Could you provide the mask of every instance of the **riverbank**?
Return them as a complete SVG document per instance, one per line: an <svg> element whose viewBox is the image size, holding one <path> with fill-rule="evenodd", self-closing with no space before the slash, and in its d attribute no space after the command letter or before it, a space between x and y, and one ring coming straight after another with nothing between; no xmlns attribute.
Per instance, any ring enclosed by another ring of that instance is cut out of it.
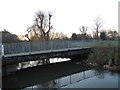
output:
<svg viewBox="0 0 120 90"><path fill-rule="evenodd" d="M105 69L113 72L120 73L120 66L114 66L110 67L105 67Z"/></svg>
<svg viewBox="0 0 120 90"><path fill-rule="evenodd" d="M103 67L104 68L105 66L105 69L116 72L120 73L120 52L119 48L120 46L118 45L111 44L105 45L107 44L100 44L100 46L98 42L98 45L94 46L92 49L93 52L89 55L87 61L86 59L86 63L92 65L92 66Z"/></svg>
<svg viewBox="0 0 120 90"><path fill-rule="evenodd" d="M120 66L112 66L106 65L103 67L104 66L100 67L102 66L97 66L90 64L86 64L82 65L82 66L92 69L102 69L112 71L110 72L120 73Z"/></svg>

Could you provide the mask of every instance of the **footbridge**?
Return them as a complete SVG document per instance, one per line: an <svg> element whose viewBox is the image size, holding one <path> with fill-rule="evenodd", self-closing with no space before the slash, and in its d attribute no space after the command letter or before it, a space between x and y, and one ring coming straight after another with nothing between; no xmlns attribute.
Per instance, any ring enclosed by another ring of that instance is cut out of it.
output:
<svg viewBox="0 0 120 90"><path fill-rule="evenodd" d="M11 69L17 66L15 65L22 62L30 61L41 60L46 60L49 64L49 58L70 58L71 60L75 60L75 59L77 60L82 57L86 55L90 52L91 48L89 46L90 42L81 41L67 40L56 40L52 41L36 42L26 42L12 43L2 44L1 47L0 51L1 49L2 62L2 66L7 68L6 70L10 69L11 67ZM9 71L13 71L15 70L11 70Z"/></svg>
<svg viewBox="0 0 120 90"><path fill-rule="evenodd" d="M87 42L80 41L78 42L79 41L67 40L58 40L60 41L56 40L58 41L54 41L38 42L23 42L17 43L3 44L1 53L3 58L2 63L4 65L10 64L23 62L28 61L40 60L44 59L53 58L63 58L61 57L66 58L70 57L72 58L74 56L78 56L82 54L88 53L88 51L90 51L89 43Z"/></svg>

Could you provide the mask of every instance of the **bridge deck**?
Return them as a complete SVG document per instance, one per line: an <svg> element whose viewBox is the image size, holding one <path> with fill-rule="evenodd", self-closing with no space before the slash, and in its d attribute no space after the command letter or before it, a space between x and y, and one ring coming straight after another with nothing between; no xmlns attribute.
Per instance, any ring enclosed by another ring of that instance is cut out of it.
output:
<svg viewBox="0 0 120 90"><path fill-rule="evenodd" d="M76 47L78 48L71 48L61 49L57 49L53 50L55 49L51 50L39 51L30 52L18 53L12 54L8 54L4 55L4 57L8 57L21 56L31 55L40 54L48 53L55 52L61 52L68 51L77 50L89 48L89 47L80 48Z"/></svg>

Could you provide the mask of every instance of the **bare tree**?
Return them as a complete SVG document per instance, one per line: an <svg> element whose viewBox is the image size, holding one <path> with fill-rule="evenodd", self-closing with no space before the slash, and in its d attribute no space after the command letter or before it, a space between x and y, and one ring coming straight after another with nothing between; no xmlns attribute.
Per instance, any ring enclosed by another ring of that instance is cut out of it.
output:
<svg viewBox="0 0 120 90"><path fill-rule="evenodd" d="M87 30L87 27L83 26L82 25L82 29L81 27L80 30L81 34L86 34Z"/></svg>
<svg viewBox="0 0 120 90"><path fill-rule="evenodd" d="M95 34L97 35L95 35L98 40L98 35L101 28L103 24L102 18L100 17L96 17L94 21L95 25L94 27L95 31Z"/></svg>
<svg viewBox="0 0 120 90"><path fill-rule="evenodd" d="M83 26L81 27L83 28L80 28L81 35L82 39L85 39L87 34L87 27Z"/></svg>
<svg viewBox="0 0 120 90"><path fill-rule="evenodd" d="M45 14L40 11L39 10L36 14L37 18L36 16L36 24L39 29L41 33L41 36L42 40L49 40L49 35L50 31L53 27L51 25L51 18L52 16L49 12L48 19L47 16Z"/></svg>
<svg viewBox="0 0 120 90"><path fill-rule="evenodd" d="M38 11L37 13L36 11L35 21L34 25L33 25L27 29L28 34L27 32L26 36L30 41L30 37L28 36L32 36L29 34L33 34L31 35L35 37L33 38L35 38L42 41L48 41L50 39L50 35L49 37L51 29L53 28L51 24L51 19L52 15L49 13L48 15L42 12L43 11Z"/></svg>

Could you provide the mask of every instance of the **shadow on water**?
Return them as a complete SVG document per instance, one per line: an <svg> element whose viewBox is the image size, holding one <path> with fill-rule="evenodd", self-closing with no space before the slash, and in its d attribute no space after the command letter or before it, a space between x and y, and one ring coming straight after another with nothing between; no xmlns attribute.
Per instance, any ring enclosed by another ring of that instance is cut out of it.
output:
<svg viewBox="0 0 120 90"><path fill-rule="evenodd" d="M118 74L116 73L105 70L102 68L94 68L87 66L83 66L82 64L69 61L63 61L65 62L60 62L48 64L36 66L34 67L30 67L19 70L13 74L3 77L3 84L2 82L3 88L17 88L25 90L30 88L34 89L35 88L47 88L45 89L54 88L74 88L110 88L117 88L118 86ZM119 76L120 78L120 75Z"/></svg>
<svg viewBox="0 0 120 90"><path fill-rule="evenodd" d="M8 77L3 77L3 88L23 88L31 86L38 84L41 84L46 82L49 81L65 76L70 75L75 73L84 71L90 69L89 67L85 67L79 64L77 64L69 62L61 62L57 63L54 63L46 65L36 66L37 67L32 67L17 71L15 74L7 76Z"/></svg>

